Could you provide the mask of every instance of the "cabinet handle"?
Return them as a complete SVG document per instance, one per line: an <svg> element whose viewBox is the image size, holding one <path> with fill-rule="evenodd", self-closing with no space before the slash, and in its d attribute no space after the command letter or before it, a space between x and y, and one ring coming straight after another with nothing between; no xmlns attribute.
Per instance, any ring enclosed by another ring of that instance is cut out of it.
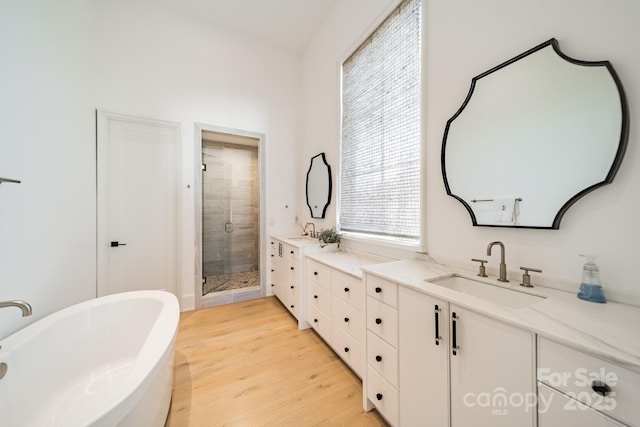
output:
<svg viewBox="0 0 640 427"><path fill-rule="evenodd" d="M382 319L380 318L376 318L375 321L376 324L380 325L382 323Z"/></svg>
<svg viewBox="0 0 640 427"><path fill-rule="evenodd" d="M314 295L314 299L318 299L318 295Z"/></svg>
<svg viewBox="0 0 640 427"><path fill-rule="evenodd" d="M294 308L294 305L290 305L291 308Z"/></svg>
<svg viewBox="0 0 640 427"><path fill-rule="evenodd" d="M294 286L292 285L289 287L292 289L294 289Z"/></svg>
<svg viewBox="0 0 640 427"><path fill-rule="evenodd" d="M439 309L438 305L435 305L435 345L439 345L440 338L439 333L439 313L440 309Z"/></svg>
<svg viewBox="0 0 640 427"><path fill-rule="evenodd" d="M290 251L290 254L294 254L294 251Z"/></svg>
<svg viewBox="0 0 640 427"><path fill-rule="evenodd" d="M382 360L382 356L378 355L377 354L375 358L377 362L381 362Z"/></svg>
<svg viewBox="0 0 640 427"><path fill-rule="evenodd" d="M345 288L344 289L345 292L349 292L349 288L347 287Z"/></svg>
<svg viewBox="0 0 640 427"><path fill-rule="evenodd" d="M272 257L274 257L274 254L269 255Z"/></svg>
<svg viewBox="0 0 640 427"><path fill-rule="evenodd" d="M611 391L611 389L605 382L594 380L591 385L593 391L598 394L602 396L607 396Z"/></svg>
<svg viewBox="0 0 640 427"><path fill-rule="evenodd" d="M316 272L315 270L313 273L314 276L317 276L318 274L317 270Z"/></svg>
<svg viewBox="0 0 640 427"><path fill-rule="evenodd" d="M347 322L349 322L349 318L347 317L345 317L344 320L345 324Z"/></svg>
<svg viewBox="0 0 640 427"><path fill-rule="evenodd" d="M383 290L379 287L376 287L375 290L376 293L381 293L382 291Z"/></svg>
<svg viewBox="0 0 640 427"><path fill-rule="evenodd" d="M276 270L272 269L271 268L271 272L274 272ZM272 254L272 256L273 256L273 255Z"/></svg>
<svg viewBox="0 0 640 427"><path fill-rule="evenodd" d="M316 323L318 322L318 319L316 318L315 317L313 321L315 322L313 323Z"/></svg>
<svg viewBox="0 0 640 427"><path fill-rule="evenodd" d="M454 356L457 355L457 321L458 317L454 311L452 314L452 353Z"/></svg>
<svg viewBox="0 0 640 427"><path fill-rule="evenodd" d="M290 266L290 270L294 270L294 269L293 265L291 268Z"/></svg>
<svg viewBox="0 0 640 427"><path fill-rule="evenodd" d="M344 352L349 352L349 348L347 347L345 347L344 350Z"/></svg>
<svg viewBox="0 0 640 427"><path fill-rule="evenodd" d="M376 395L376 399L379 401L382 400L383 396L381 393L377 393Z"/></svg>

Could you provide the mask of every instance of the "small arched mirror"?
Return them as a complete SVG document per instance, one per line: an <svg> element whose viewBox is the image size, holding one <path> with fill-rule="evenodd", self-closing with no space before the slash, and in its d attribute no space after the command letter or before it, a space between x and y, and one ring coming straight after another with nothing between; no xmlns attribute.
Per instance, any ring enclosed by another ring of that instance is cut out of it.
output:
<svg viewBox="0 0 640 427"><path fill-rule="evenodd" d="M330 203L332 188L331 170L326 160L324 152L312 157L309 169L307 173L306 190L306 197L312 218L324 218L326 210Z"/></svg>
<svg viewBox="0 0 640 427"><path fill-rule="evenodd" d="M609 61L591 62L572 59L561 52L554 38L472 79L471 88L463 104L446 125L442 149L442 172L447 193L461 202L471 215L473 225L557 229L566 210L581 197L599 187L612 182L624 155L628 137L628 108L620 81Z"/></svg>

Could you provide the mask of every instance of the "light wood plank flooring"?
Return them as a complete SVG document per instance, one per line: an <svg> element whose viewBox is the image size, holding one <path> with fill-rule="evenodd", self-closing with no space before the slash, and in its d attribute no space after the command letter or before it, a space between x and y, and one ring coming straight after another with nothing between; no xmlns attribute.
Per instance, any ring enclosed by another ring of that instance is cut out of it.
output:
<svg viewBox="0 0 640 427"><path fill-rule="evenodd" d="M173 399L166 427L253 426L387 426L376 410L366 413L362 410L362 383L311 329L299 331L294 319L274 297L267 297L182 314L176 344Z"/></svg>

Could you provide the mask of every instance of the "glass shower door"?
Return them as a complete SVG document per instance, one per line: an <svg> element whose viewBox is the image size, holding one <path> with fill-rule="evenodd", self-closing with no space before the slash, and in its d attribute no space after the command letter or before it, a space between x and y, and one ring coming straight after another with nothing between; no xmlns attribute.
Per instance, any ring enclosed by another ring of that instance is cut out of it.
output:
<svg viewBox="0 0 640 427"><path fill-rule="evenodd" d="M203 279L203 295L213 292L235 291L260 286L258 261L259 223L258 218L259 208L258 163L257 147L222 143L214 143L207 141L203 146L203 259L202 263Z"/></svg>

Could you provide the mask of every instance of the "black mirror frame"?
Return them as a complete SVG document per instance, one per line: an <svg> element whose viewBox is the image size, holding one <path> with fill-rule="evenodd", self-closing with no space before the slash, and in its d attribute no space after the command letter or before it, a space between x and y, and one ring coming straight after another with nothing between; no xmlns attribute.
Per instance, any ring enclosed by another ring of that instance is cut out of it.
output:
<svg viewBox="0 0 640 427"><path fill-rule="evenodd" d="M312 157L310 162L310 166L306 176L306 203L310 210L311 218L325 218L326 211L331 201L332 189L332 183L331 168L326 159L325 153L324 152ZM328 191L326 204L323 207L321 216L315 216L312 208L309 202L309 177L314 161L318 156L327 167L328 181Z"/></svg>
<svg viewBox="0 0 640 427"><path fill-rule="evenodd" d="M557 40L553 38L541 44L473 78L468 94L461 106L453 116L447 121L443 138L441 154L441 168L445 188L448 195L458 200L466 209L471 217L474 226L517 228L534 229L559 229L560 222L564 214L577 200L596 189L612 182L620 166L627 147L629 132L629 113L627 99L620 79L609 61L586 61L574 59L561 52ZM609 171L605 179L582 190L569 199L558 211L550 227L542 226L529 226L494 224L478 224L474 212L468 203L460 197L452 193L448 183L445 164L445 157L447 137L451 124L463 111L473 94L475 86L478 80L515 62L550 45L559 56L568 62L584 66L605 66L613 78L620 95L622 120L619 144L616 154Z"/></svg>

